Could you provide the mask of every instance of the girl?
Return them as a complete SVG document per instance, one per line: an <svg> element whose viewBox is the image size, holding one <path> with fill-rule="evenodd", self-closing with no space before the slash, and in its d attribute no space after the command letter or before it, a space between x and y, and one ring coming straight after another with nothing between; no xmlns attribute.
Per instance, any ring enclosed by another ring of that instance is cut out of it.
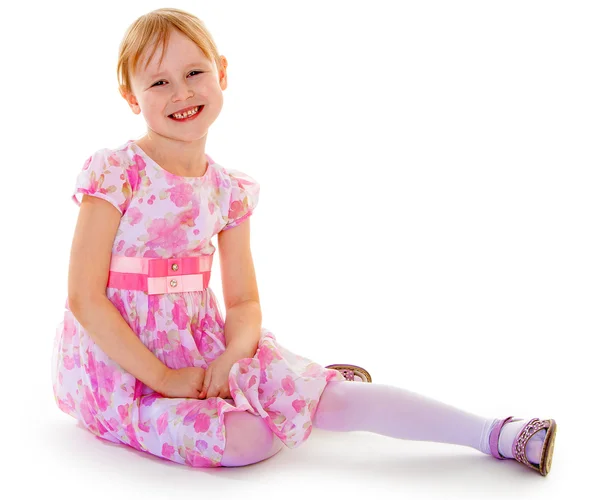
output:
<svg viewBox="0 0 600 500"><path fill-rule="evenodd" d="M198 17L177 9L159 9L140 17L129 27L119 48L118 73L121 94L136 115L141 113L148 126L144 136L113 149L100 149L86 160L77 180L73 198L80 207L70 258L67 301L63 320L56 331L52 365L53 390L59 409L76 418L96 436L192 467L242 466L267 459L286 446L294 449L308 439L313 427L335 431L369 431L396 438L450 443L468 446L499 459L513 459L546 476L550 469L556 430L555 420L480 417L394 386L372 384L367 370L351 365L322 366L283 347L269 330L261 327L262 317L250 245L249 218L258 203L259 183L246 173L221 166L205 153L208 128L217 119L223 104L222 91L227 88L227 59L219 54L210 34ZM226 320L209 285L216 233L218 242Z"/></svg>

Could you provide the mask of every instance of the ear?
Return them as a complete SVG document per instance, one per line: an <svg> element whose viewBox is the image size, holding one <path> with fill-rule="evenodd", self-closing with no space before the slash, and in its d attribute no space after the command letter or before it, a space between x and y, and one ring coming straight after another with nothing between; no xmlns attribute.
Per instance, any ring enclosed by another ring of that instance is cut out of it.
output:
<svg viewBox="0 0 600 500"><path fill-rule="evenodd" d="M224 56L220 56L222 67L223 65L223 70L221 71L219 75L219 79L220 85L222 90L225 90L227 87L227 71L226 71L228 64L227 60Z"/></svg>
<svg viewBox="0 0 600 500"><path fill-rule="evenodd" d="M127 102L130 107L135 114L139 114L141 111L141 109L135 95L129 92L122 87L120 87L119 91L121 95Z"/></svg>

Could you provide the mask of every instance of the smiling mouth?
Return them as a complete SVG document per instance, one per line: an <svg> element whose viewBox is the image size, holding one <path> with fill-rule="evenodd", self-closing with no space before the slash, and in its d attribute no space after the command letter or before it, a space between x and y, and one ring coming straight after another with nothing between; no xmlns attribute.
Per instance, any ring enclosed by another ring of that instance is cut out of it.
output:
<svg viewBox="0 0 600 500"><path fill-rule="evenodd" d="M191 111L195 110L194 114L189 115L187 114L188 112L185 113L183 118L176 118L175 115L176 114L182 115L179 113L174 113L170 115L167 116L170 118L179 121L183 121L187 119L191 118L199 114L203 110L204 106L205 105L200 105L202 106L197 106Z"/></svg>

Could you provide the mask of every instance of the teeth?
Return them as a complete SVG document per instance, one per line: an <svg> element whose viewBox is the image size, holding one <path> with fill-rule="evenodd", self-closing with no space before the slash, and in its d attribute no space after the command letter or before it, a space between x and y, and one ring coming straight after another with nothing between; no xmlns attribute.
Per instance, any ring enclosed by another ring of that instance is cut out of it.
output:
<svg viewBox="0 0 600 500"><path fill-rule="evenodd" d="M195 114L199 111L200 107L200 106L197 107L187 112L181 114L179 113L175 113L172 115L176 118L180 119L185 118L191 116Z"/></svg>

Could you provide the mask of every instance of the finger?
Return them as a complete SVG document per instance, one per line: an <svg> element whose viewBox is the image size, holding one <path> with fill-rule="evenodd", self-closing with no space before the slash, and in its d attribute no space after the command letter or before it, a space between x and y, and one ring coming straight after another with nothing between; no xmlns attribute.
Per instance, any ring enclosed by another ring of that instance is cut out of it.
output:
<svg viewBox="0 0 600 500"><path fill-rule="evenodd" d="M207 398L212 397L217 397L219 392L218 389L211 385L208 389L207 392Z"/></svg>
<svg viewBox="0 0 600 500"><path fill-rule="evenodd" d="M219 397L223 398L227 398L228 396L228 392L229 392L227 384L223 384L219 392Z"/></svg>
<svg viewBox="0 0 600 500"><path fill-rule="evenodd" d="M217 394L215 395L220 398L226 397L224 395L226 391L225 387L221 386L216 389Z"/></svg>
<svg viewBox="0 0 600 500"><path fill-rule="evenodd" d="M220 395L223 391L222 386L216 385L213 380L213 382L210 389L209 387L208 395L209 393L210 397L220 397Z"/></svg>
<svg viewBox="0 0 600 500"><path fill-rule="evenodd" d="M201 392L202 395L207 396L212 376L212 372L209 368L206 373Z"/></svg>

